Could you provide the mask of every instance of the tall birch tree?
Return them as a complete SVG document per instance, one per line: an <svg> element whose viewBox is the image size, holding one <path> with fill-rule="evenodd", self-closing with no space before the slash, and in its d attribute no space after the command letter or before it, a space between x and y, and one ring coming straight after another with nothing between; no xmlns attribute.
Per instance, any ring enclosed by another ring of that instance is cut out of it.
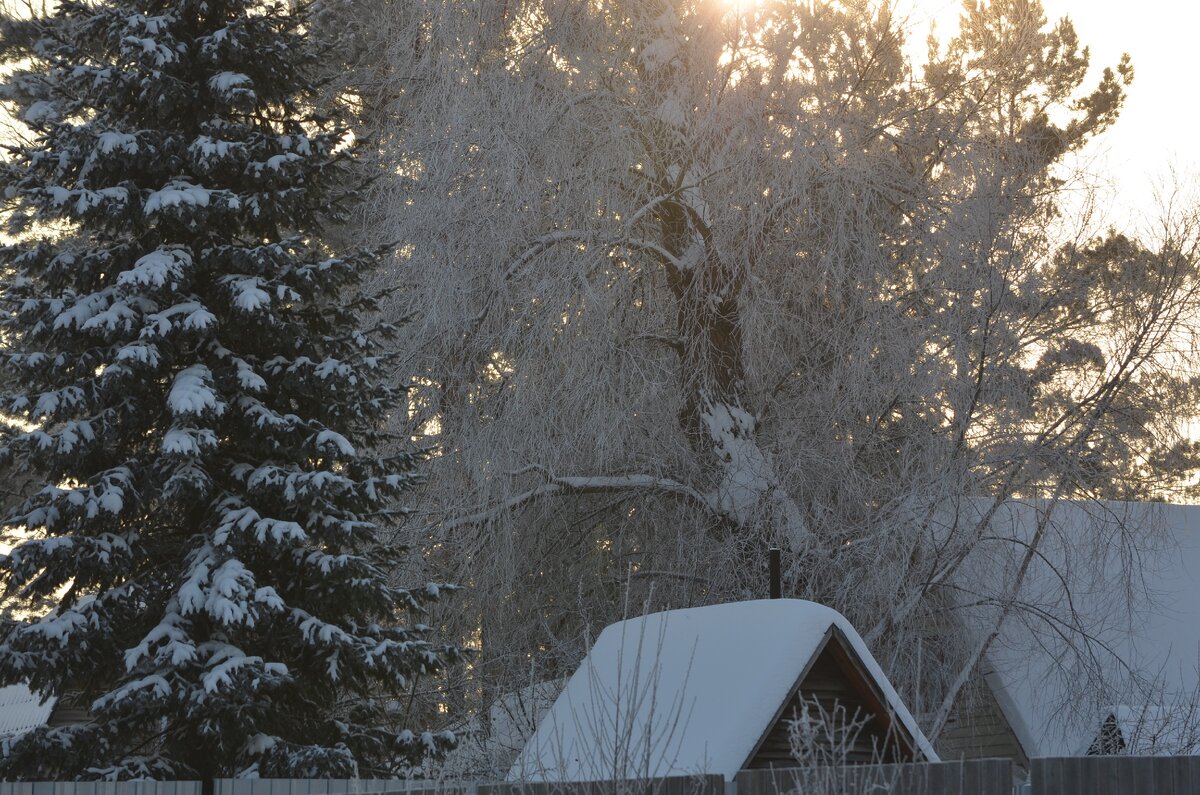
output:
<svg viewBox="0 0 1200 795"><path fill-rule="evenodd" d="M581 654L587 630L621 611L624 593L640 604L680 606L764 594L760 560L768 543L787 549L787 592L834 604L863 628L909 694L923 688L925 703L950 703L983 652L955 638L929 638L930 617L950 607L953 575L987 525L953 520L952 498L1087 498L1161 494L1179 485L1196 460L1176 421L1190 412L1195 392L1177 357L1191 345L1197 230L1187 215L1171 215L1153 241L1100 233L1066 212L1063 196L1087 186L1070 168L1073 156L1116 120L1133 74L1128 58L1088 80L1089 58L1068 19L1049 23L1035 0L964 3L960 31L913 61L892 6L867 0L737 3L708 0L517 1L473 4L355 0L347 95L358 103L385 172L361 228L380 239L403 241L391 311L413 322L397 377L414 383L407 431L438 447L415 531L434 549L429 561L473 585L483 654L476 670L487 688L567 672ZM917 682L918 639L928 662Z"/></svg>

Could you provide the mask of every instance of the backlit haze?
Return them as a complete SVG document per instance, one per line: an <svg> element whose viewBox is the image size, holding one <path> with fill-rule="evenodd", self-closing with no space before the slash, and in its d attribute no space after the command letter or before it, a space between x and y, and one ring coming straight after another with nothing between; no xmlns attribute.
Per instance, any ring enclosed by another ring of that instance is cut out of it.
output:
<svg viewBox="0 0 1200 795"><path fill-rule="evenodd" d="M1166 197L1178 186L1182 195L1195 197L1196 191L1189 186L1200 176L1200 159L1195 152L1197 131L1200 126L1200 106L1195 99L1196 30L1200 29L1200 4L1175 0L1143 0L1137 3L1114 0L1042 0L1049 23L1066 16L1072 20L1082 45L1090 49L1092 70L1085 85L1091 89L1103 68L1115 66L1123 52L1130 53L1136 74L1119 121L1070 165L1094 175L1103 186L1097 208L1108 224L1130 230L1152 228L1161 208L1157 194ZM960 0L898 0L897 18L909 18L909 42L915 54L922 54L929 25L935 25L939 38L948 38L956 29L962 6Z"/></svg>

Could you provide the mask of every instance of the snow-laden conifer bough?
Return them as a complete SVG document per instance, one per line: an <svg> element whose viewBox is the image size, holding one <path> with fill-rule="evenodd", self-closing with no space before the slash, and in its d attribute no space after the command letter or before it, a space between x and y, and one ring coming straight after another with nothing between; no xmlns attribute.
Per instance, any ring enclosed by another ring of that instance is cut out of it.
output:
<svg viewBox="0 0 1200 795"><path fill-rule="evenodd" d="M305 36L304 10L240 0L119 0L85 4L66 1L49 17L2 20L0 59L15 65L1 96L28 133L0 162L8 245L0 251L3 364L0 410L12 418L0 446L16 495L4 504L4 528L15 548L0 560L3 598L15 617L0 624L0 685L24 684L44 696L68 695L90 708L90 723L36 728L0 744L0 777L6 779L380 775L453 745L451 733L409 730L406 722L415 684L460 656L456 647L433 645L420 615L446 586L396 587L389 578L403 551L389 547L386 531L417 460L413 454L378 455L382 429L401 394L386 385L378 341L394 328L366 323L375 306L358 285L387 251L334 252L321 238L322 224L338 220L357 185L345 166L355 153L335 108L322 116L312 69L321 55Z"/></svg>

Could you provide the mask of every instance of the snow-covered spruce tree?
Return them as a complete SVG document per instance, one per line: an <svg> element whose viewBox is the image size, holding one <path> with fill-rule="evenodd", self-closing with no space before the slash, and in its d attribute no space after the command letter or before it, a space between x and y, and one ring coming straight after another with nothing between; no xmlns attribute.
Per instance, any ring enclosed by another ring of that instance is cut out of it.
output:
<svg viewBox="0 0 1200 795"><path fill-rule="evenodd" d="M384 420L401 395L383 383L375 333L362 327L373 306L356 287L383 253L334 254L321 240L321 228L342 213L354 186L347 166L354 151L336 117L314 112L316 47L306 38L304 13L246 0L118 0L96 3L61 2L52 17L4 20L0 57L9 64L30 58L9 77L4 97L29 133L1 162L10 246L3 249L3 409L20 422L2 443L8 471L28 473L28 485L3 522L15 547L0 563L5 598L30 606L50 596L49 612L0 625L0 684L24 681L43 694L72 695L91 708L91 723L31 732L0 748L2 778L83 778L372 775L452 746L452 734L410 731L400 715L417 680L459 657L457 648L433 646L418 618L439 588L399 589L388 578L400 561L382 536L413 476L414 455L377 456Z"/></svg>

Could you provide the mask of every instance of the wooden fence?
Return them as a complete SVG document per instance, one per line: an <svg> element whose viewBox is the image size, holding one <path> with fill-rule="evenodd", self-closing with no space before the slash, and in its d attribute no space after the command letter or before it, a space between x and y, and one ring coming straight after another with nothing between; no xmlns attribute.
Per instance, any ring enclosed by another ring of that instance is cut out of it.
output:
<svg viewBox="0 0 1200 795"><path fill-rule="evenodd" d="M495 784L477 786L478 795L726 795L724 777L717 775L700 775L689 777L672 777L636 780L559 783Z"/></svg>
<svg viewBox="0 0 1200 795"><path fill-rule="evenodd" d="M1200 791L1200 756L1150 757L1118 756L1095 756L1066 758L1036 758L1031 761L1029 792L1033 795L1197 795Z"/></svg>
<svg viewBox="0 0 1200 795"><path fill-rule="evenodd" d="M468 787L459 783L452 786L432 786L427 782L361 779L351 780L298 779L221 779L214 782L214 795L365 795L369 794L406 795L467 795ZM201 795L201 783L197 781L69 782L0 782L0 795Z"/></svg>
<svg viewBox="0 0 1200 795"><path fill-rule="evenodd" d="M1009 795L1014 792L1012 766L1007 760L977 760L945 763L751 771L742 771L731 786L718 776L706 776L566 784L486 784L459 782L438 783L388 780L218 780L213 795L837 795L887 793L897 795ZM1041 758L1032 760L1030 783L1015 791L1036 795L1200 795L1200 756L1182 757L1105 757ZM0 795L201 795L199 782L142 782L0 782Z"/></svg>
<svg viewBox="0 0 1200 795"><path fill-rule="evenodd" d="M894 793L898 795L1013 795L1012 765L1006 760L986 760L929 764L882 765L800 770L743 771L731 785L717 775L577 783L492 784L449 782L434 785L429 782L373 780L277 780L265 779L217 780L213 795L857 795L861 793ZM200 782L0 782L0 795L200 795Z"/></svg>
<svg viewBox="0 0 1200 795"><path fill-rule="evenodd" d="M918 764L891 764L742 771L736 776L737 795L857 795L862 792L895 795L1013 795L1013 767L1009 760L972 760L968 761Z"/></svg>

